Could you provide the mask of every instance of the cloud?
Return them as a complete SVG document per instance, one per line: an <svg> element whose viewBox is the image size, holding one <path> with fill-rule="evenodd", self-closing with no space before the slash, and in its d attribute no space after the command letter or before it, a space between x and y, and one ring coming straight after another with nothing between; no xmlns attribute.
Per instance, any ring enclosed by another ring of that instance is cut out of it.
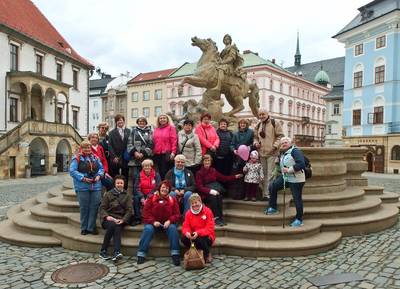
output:
<svg viewBox="0 0 400 289"><path fill-rule="evenodd" d="M105 71L114 75L127 71L135 73L177 67L187 61L192 62L198 59L200 52L190 45L190 38L195 35L205 38L212 37L219 47L223 47L222 38L225 33L230 33L240 50L250 49L257 52L266 59L276 58L278 64L283 60L286 65L292 65L295 51L297 29L300 30L300 39L303 62L344 55L343 45L330 38L355 17L359 7L369 2L364 0L338 0L333 3L319 0L295 1L295 0L238 2L223 0L183 1L179 0L161 1L138 1L120 0L116 1L96 0L60 0L56 1L40 0L32 0L75 49L83 56Z"/></svg>

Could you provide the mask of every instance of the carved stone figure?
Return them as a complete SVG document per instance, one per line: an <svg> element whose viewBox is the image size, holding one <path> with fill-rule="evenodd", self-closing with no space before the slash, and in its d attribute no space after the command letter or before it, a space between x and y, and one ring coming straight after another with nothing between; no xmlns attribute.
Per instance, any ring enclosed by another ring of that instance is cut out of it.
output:
<svg viewBox="0 0 400 289"><path fill-rule="evenodd" d="M182 96L183 87L185 83L198 87L207 88L203 94L202 99L198 105L203 108L211 112L213 119L217 120L222 116L233 122L236 120L234 114L244 109L243 99L249 97L249 103L252 113L257 117L259 105L258 86L254 83L250 83L245 79L245 74L241 69L243 62L238 50L232 42L230 35L225 35L224 42L226 46L224 50L219 55L216 43L211 39L201 39L197 37L192 38L192 45L200 48L203 53L197 64L197 68L193 75L184 77L179 86L178 93ZM224 94L227 101L233 109L226 113L222 114L222 106L220 106L221 94Z"/></svg>

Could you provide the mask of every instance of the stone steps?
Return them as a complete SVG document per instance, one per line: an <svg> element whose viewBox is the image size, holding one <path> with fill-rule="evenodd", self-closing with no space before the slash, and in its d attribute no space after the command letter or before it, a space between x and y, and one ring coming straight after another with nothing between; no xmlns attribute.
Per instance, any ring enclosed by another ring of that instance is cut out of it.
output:
<svg viewBox="0 0 400 289"><path fill-rule="evenodd" d="M79 216L79 212L65 212L50 210L47 205L48 204L40 204L30 208L30 212L32 215L33 219L34 219L41 222L54 223L68 223L70 215L75 214Z"/></svg>
<svg viewBox="0 0 400 289"><path fill-rule="evenodd" d="M10 244L29 247L48 247L61 246L61 241L55 237L49 236L44 236L28 234L26 232L20 231L10 220L6 220L0 223L0 240L6 242Z"/></svg>
<svg viewBox="0 0 400 289"><path fill-rule="evenodd" d="M379 209L367 214L356 216L352 216L337 218L316 218L312 220L322 223L322 231L341 231L343 234L343 236L348 236L361 235L380 231L391 227L397 223L398 221L399 208L395 205L391 204L382 204Z"/></svg>
<svg viewBox="0 0 400 289"><path fill-rule="evenodd" d="M11 218L12 223L21 231L29 234L43 236L52 236L53 231L52 230L52 229L55 224L45 222L41 222L34 219L30 213L30 211L25 211L15 215Z"/></svg>
<svg viewBox="0 0 400 289"><path fill-rule="evenodd" d="M244 224L244 225L249 224L260 226L281 226L283 221L283 211L281 210L278 214L274 215L265 215L263 210L259 211L237 210L228 209L224 211L224 218L227 223ZM285 213L286 217L286 224L289 224L290 220L294 218L295 214L295 208L287 208Z"/></svg>
<svg viewBox="0 0 400 289"><path fill-rule="evenodd" d="M304 215L306 219L322 218L339 218L348 217L366 214L371 213L378 209L382 202L380 199L374 196L364 196L364 198L358 202L348 204L344 205L331 206L317 207L305 207L304 211Z"/></svg>
<svg viewBox="0 0 400 289"><path fill-rule="evenodd" d="M386 192L386 191L382 194L377 196L382 200L383 203L398 203L400 195L398 193L390 192Z"/></svg>
<svg viewBox="0 0 400 289"><path fill-rule="evenodd" d="M299 256L318 253L325 251L336 246L340 240L341 236L341 232L326 232L303 239L287 240L252 240L239 238L225 237L218 237L213 247L213 252L219 254L231 254L239 256L262 257L285 256ZM62 225L54 229L56 237L61 240L64 248L87 252L98 252L103 240L103 235L92 236L94 235L84 236L80 235L78 229L72 230ZM169 244L165 235L155 234L149 252L149 256L169 256ZM139 238L130 237L122 239L122 251L124 255L135 256L138 248Z"/></svg>
<svg viewBox="0 0 400 289"><path fill-rule="evenodd" d="M379 195L383 194L384 188L385 187L377 186L368 186L363 188L365 192L365 194L370 195Z"/></svg>
<svg viewBox="0 0 400 289"><path fill-rule="evenodd" d="M77 202L78 201L77 196L74 190L68 189L69 190L64 190L62 193L62 195L64 199L69 201L73 201Z"/></svg>
<svg viewBox="0 0 400 289"><path fill-rule="evenodd" d="M364 190L358 187L350 187L343 191L331 193L309 194L303 194L302 199L303 197L303 202L305 207L310 207L331 206L344 205L360 201L365 195Z"/></svg>
<svg viewBox="0 0 400 289"><path fill-rule="evenodd" d="M47 203L49 209L54 211L61 212L79 212L79 203L76 201L71 201L66 199L62 196L58 196L56 197L50 198Z"/></svg>

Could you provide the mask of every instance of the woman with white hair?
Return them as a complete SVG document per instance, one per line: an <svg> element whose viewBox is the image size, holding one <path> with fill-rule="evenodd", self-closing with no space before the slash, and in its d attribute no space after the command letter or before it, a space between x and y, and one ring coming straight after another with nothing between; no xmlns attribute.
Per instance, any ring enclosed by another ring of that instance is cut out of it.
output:
<svg viewBox="0 0 400 289"><path fill-rule="evenodd" d="M292 193L292 194L296 209L296 215L295 219L291 224L292 227L299 227L303 225L303 211L302 190L305 183L305 161L303 152L293 144L291 138L287 137L280 138L280 145L281 153L279 158L282 175L277 177L269 187L270 197L269 206L266 210L265 213L269 215L278 214L277 205L277 195L278 191L284 188L289 187Z"/></svg>
<svg viewBox="0 0 400 289"><path fill-rule="evenodd" d="M193 174L189 169L185 168L186 159L184 155L179 154L175 156L175 165L172 169L168 171L165 177L165 180L168 180L171 184L172 189L170 195L176 197L180 205L183 210L183 216L190 207L189 198L192 193L196 188L195 182L195 178Z"/></svg>

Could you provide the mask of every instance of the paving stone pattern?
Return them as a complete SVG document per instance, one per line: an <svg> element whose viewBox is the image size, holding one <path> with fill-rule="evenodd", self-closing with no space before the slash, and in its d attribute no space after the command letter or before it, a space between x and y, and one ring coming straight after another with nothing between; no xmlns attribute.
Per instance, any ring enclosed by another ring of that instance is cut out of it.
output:
<svg viewBox="0 0 400 289"><path fill-rule="evenodd" d="M362 288L366 289L379 288L391 289L400 287L400 224L379 233L362 236L344 238L337 248L321 254L304 257L282 258L245 258L219 255L214 257L213 264L200 271L186 271L181 267L173 266L170 258L159 258L151 259L142 265L137 266L135 257L125 257L115 266L110 262L110 267L115 268L112 278L89 284L79 284L80 287L113 289L114 288L197 288L280 288L319 289L308 282L307 277L318 276L335 273L354 272L366 279L358 282L318 287L322 288ZM67 250L59 247L53 248L30 248L14 246L0 242L0 289L7 288L59 288L53 284L49 284L45 278L58 268L77 262L86 262L98 259L96 254L84 253ZM13 196L1 196L3 207L7 201L14 202ZM20 185L24 189L26 184L13 184L16 193ZM0 195L7 194L2 191L4 184L0 182ZM26 194L22 192L22 198Z"/></svg>

